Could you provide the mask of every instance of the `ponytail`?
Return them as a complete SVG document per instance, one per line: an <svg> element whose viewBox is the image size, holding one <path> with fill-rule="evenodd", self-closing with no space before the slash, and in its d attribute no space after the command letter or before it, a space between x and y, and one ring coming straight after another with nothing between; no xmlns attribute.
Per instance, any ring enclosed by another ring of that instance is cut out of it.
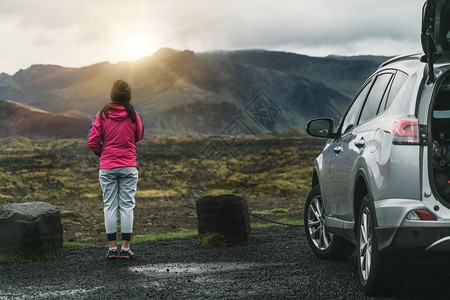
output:
<svg viewBox="0 0 450 300"><path fill-rule="evenodd" d="M99 116L100 114L100 119L103 120L104 120L104 117L109 118L108 113L108 111L110 107L110 103L109 103L104 106L103 107L100 111Z"/></svg>
<svg viewBox="0 0 450 300"><path fill-rule="evenodd" d="M137 123L137 119L136 112L132 104L128 102L127 102L123 104L126 109L127 112L129 117L130 117L133 123Z"/></svg>

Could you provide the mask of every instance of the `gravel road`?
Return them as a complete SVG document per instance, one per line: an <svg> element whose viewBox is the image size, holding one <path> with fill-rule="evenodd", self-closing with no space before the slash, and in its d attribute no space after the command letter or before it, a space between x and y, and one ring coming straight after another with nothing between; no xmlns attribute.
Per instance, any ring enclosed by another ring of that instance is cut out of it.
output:
<svg viewBox="0 0 450 300"><path fill-rule="evenodd" d="M310 250L306 240L303 227L280 227L253 230L251 241L238 246L219 248L202 248L197 237L159 241L132 245L136 258L131 261L107 261L104 257L106 249L101 247L79 248L65 248L65 253L63 257L44 262L28 263L0 263L0 299L147 299L151 298L196 299L214 299L218 298L235 299L368 299L363 293L359 283L355 255L343 261L331 261L318 259ZM450 292L448 264L436 266L430 262L419 261L410 265L402 282L393 294L387 294L386 297L413 298L447 298Z"/></svg>

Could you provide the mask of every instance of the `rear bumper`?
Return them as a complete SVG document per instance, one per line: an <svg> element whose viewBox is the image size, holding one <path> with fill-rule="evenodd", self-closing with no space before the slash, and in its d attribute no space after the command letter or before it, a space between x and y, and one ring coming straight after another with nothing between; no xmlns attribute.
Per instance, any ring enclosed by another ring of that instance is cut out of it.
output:
<svg viewBox="0 0 450 300"><path fill-rule="evenodd" d="M404 228L375 228L379 244L379 251L385 251L409 250L428 251L450 251L450 227L411 227L407 228L403 227Z"/></svg>
<svg viewBox="0 0 450 300"><path fill-rule="evenodd" d="M450 218L449 211L445 209L441 209L437 212L432 209L435 204L426 203L419 200L393 199L388 199L373 202L376 214L376 223L375 228L380 251L413 250L425 251L429 252L436 251L450 251ZM416 209L426 209L436 215L438 220L434 221L406 220L406 217L409 212Z"/></svg>

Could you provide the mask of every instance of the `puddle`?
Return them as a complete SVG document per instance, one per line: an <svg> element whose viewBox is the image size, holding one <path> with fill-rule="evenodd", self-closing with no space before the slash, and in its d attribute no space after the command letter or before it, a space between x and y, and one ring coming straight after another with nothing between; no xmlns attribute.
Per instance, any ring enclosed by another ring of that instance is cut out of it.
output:
<svg viewBox="0 0 450 300"><path fill-rule="evenodd" d="M144 274L151 277L156 276L161 277L177 277L202 274L207 274L240 270L245 270L264 267L269 265L269 264L255 263L222 262L214 262L212 263L184 263L162 264L154 264L135 267L131 267L130 271ZM272 267L274 264L270 264Z"/></svg>

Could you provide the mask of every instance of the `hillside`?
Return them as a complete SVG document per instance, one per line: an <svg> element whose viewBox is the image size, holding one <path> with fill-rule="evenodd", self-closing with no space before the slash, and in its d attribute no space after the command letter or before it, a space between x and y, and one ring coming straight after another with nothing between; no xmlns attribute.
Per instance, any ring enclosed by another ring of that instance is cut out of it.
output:
<svg viewBox="0 0 450 300"><path fill-rule="evenodd" d="M303 130L306 120L320 116L329 116L338 120L358 86L379 64L380 58L315 58L289 53L254 50L240 51L197 53L190 51L178 51L170 49L162 49L152 55L136 61L113 64L105 62L81 68L67 68L50 65L34 65L13 75L0 74L0 99L7 99L26 104L55 114L75 110L91 117L109 100L108 95L113 81L120 78L130 82L133 88L133 103L143 117L147 134L164 133L218 134L226 132L237 118L240 126L232 129L245 134L255 134L267 132L280 132L292 128Z"/></svg>
<svg viewBox="0 0 450 300"><path fill-rule="evenodd" d="M90 123L86 118L83 118L82 113L75 111L65 112L58 114L52 113L13 101L0 100L0 138L17 135L29 138L37 139L42 138L76 138L85 137Z"/></svg>
<svg viewBox="0 0 450 300"><path fill-rule="evenodd" d="M301 74L337 90L352 98L364 81L378 66L389 58L384 56L362 56L346 57L342 56L312 57L291 53L276 52L261 50L243 50L239 51L219 51L207 54L239 64L243 64L255 67L280 71L286 73Z"/></svg>

